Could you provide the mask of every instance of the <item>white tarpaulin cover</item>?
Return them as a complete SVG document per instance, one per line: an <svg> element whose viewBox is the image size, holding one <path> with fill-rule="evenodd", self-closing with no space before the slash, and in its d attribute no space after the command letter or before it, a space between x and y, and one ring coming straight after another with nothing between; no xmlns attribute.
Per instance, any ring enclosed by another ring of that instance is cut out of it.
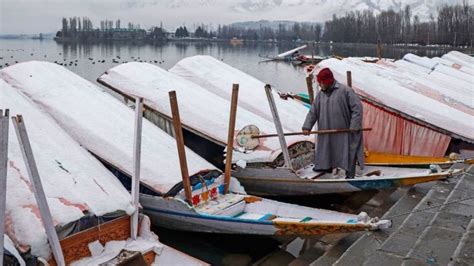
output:
<svg viewBox="0 0 474 266"><path fill-rule="evenodd" d="M441 87L433 82L420 80L423 76L416 76L407 73L402 70L398 73L400 69L389 66L398 63L383 62L379 64L383 67L364 65L349 58L343 60L331 59L320 62L319 67L329 67L335 74L337 79L345 79L346 71L352 71L353 87L358 93L405 114L451 133L454 137L459 137L470 142L474 142L474 118L472 104L474 97L473 93L462 79L451 77L446 81L452 85ZM426 60L416 65L426 65ZM425 78L429 80L430 74L426 74ZM451 67L450 71L460 71ZM383 69L387 65L391 69ZM409 56L413 62L414 56ZM405 61L404 65L411 64ZM435 70L440 66L436 65Z"/></svg>
<svg viewBox="0 0 474 266"><path fill-rule="evenodd" d="M53 117L74 139L91 152L130 175L133 171L134 111L98 87L63 67L56 64L45 62L32 61L14 65L0 71L0 76L16 88L24 93ZM176 184L181 181L181 175L175 139L170 136L147 120L143 120L141 160L141 181L159 193L165 193ZM187 148L186 151L189 173L193 174L205 169L214 169L215 167Z"/></svg>
<svg viewBox="0 0 474 266"><path fill-rule="evenodd" d="M270 109L264 88L265 84L257 79L237 69L210 56L194 56L183 59L176 64L170 71L197 84L213 93L227 99L231 98L232 84L238 83L240 87L239 100L239 106L240 106L270 121L273 121L272 115ZM281 121L284 127L293 132L301 131L304 120L308 111L304 106L291 100L287 100L281 99L275 90L273 93Z"/></svg>
<svg viewBox="0 0 474 266"><path fill-rule="evenodd" d="M227 144L227 139L230 108L230 99L222 98L198 85L152 64L132 62L120 65L110 69L97 80L126 95L143 97L146 105L162 114L171 117L171 111L168 92L175 89L177 95L181 120L184 126L192 129L210 137L223 145ZM248 162L258 161L263 162L272 161L281 151L278 138L268 138L261 141L261 145L253 153L234 152L234 160L244 160ZM236 132L246 126L252 124L257 126L263 134L276 132L273 123L240 107L237 109ZM286 139L288 146L298 141L309 139L302 136L293 136Z"/></svg>
<svg viewBox="0 0 474 266"><path fill-rule="evenodd" d="M10 109L11 115L22 114L24 119L37 167L55 225L64 225L83 217L85 212L99 216L119 210L126 211L129 215L134 211L129 194L116 178L95 158L75 141L48 115L29 99L0 78L0 109ZM50 253L50 249L35 198L14 128L11 122L9 128L6 216L6 232L20 249L24 253L30 246L32 255L48 258Z"/></svg>
<svg viewBox="0 0 474 266"><path fill-rule="evenodd" d="M468 69L472 68L472 64L466 62L461 65L459 64L448 66L441 64L436 60L426 57L420 57L413 54L406 54L403 58L403 60L407 61L416 65L422 66L427 69L429 73L434 72L440 72L445 74L451 76L451 79L455 79L464 81L472 84L473 80L472 71ZM450 55L443 57L448 60L452 60L454 56L449 56ZM464 66L466 66L466 72L462 71L458 71Z"/></svg>

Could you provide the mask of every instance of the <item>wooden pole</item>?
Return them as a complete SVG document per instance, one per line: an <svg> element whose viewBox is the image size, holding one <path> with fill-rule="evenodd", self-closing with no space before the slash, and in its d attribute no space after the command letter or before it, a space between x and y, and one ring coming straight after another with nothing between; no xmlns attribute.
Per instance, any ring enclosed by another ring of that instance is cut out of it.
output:
<svg viewBox="0 0 474 266"><path fill-rule="evenodd" d="M378 39L377 44L377 56L379 60L382 58L382 48L381 41L382 40Z"/></svg>
<svg viewBox="0 0 474 266"><path fill-rule="evenodd" d="M314 96L313 81L313 74L309 74L306 78L306 83L308 92L308 96L310 101L310 104L312 104L314 100Z"/></svg>
<svg viewBox="0 0 474 266"><path fill-rule="evenodd" d="M14 127L16 132L20 147L25 163L30 181L32 185L35 197L45 229L50 246L56 263L61 266L65 266L65 261L57 233L55 229L52 217L46 198L37 167L35 161L29 139L23 119L21 115L17 115L16 117L12 117Z"/></svg>
<svg viewBox="0 0 474 266"><path fill-rule="evenodd" d="M134 145L133 156L134 170L132 180L131 194L132 196L132 203L135 207L135 211L131 218L131 237L134 241L138 235L139 205L139 200L140 178L141 154L142 125L143 113L143 98L137 97L135 100L135 109L134 132Z"/></svg>
<svg viewBox="0 0 474 266"><path fill-rule="evenodd" d="M373 129L371 128L362 128L360 129L330 129L326 130L310 131L310 134L328 134L345 133L361 131L370 131ZM251 138L255 139L260 138L277 137L281 136L278 134L264 134L260 135L252 135ZM284 133L283 136L288 136L303 135L303 132L294 132L290 133Z"/></svg>
<svg viewBox="0 0 474 266"><path fill-rule="evenodd" d="M268 84L265 85L265 90L272 114L275 125L277 131L280 144L284 158L285 164L285 166L291 169L292 167L288 150L288 147L285 140L282 126L277 109L273 96L271 88L272 87Z"/></svg>
<svg viewBox="0 0 474 266"><path fill-rule="evenodd" d="M231 174L231 170L233 153L233 148L235 128L237 108L238 98L239 84L233 84L231 103L230 114L228 133L227 152L225 170L224 189L224 193L227 194L229 190Z"/></svg>
<svg viewBox="0 0 474 266"><path fill-rule="evenodd" d="M346 73L347 77L347 86L351 87L352 89L352 78L351 71L347 71Z"/></svg>
<svg viewBox="0 0 474 266"><path fill-rule="evenodd" d="M9 111L7 108L5 111L5 115L3 114L3 110L0 110L0 266L3 266L4 250L4 235L5 221L6 199L6 192L7 174L8 154L9 120Z"/></svg>
<svg viewBox="0 0 474 266"><path fill-rule="evenodd" d="M176 91L170 91L169 96L172 114L173 122L175 133L175 139L176 139L179 158L182 177L183 185L185 191L185 195L188 203L192 205L192 194L186 158L184 142L184 138L183 136L177 100Z"/></svg>

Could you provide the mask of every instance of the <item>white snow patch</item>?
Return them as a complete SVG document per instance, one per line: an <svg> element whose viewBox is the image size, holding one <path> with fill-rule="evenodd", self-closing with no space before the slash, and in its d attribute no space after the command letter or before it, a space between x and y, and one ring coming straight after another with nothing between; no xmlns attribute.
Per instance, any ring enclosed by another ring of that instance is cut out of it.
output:
<svg viewBox="0 0 474 266"><path fill-rule="evenodd" d="M130 175L133 171L133 161L134 111L90 82L78 76L65 68L52 63L32 61L14 65L0 71L1 77L24 93L52 116L73 138L90 151L106 161L116 166L121 170ZM170 136L147 120L143 120L141 160L141 181L158 192L165 193L177 183L181 181L181 175L175 139ZM204 169L212 169L216 168L186 147L186 152L189 172L193 174Z"/></svg>
<svg viewBox="0 0 474 266"><path fill-rule="evenodd" d="M84 212L99 216L119 210L123 210L130 214L135 210L130 201L130 196L117 179L99 162L76 142L61 128L55 122L51 117L44 113L32 102L28 98L0 79L0 109L10 109L11 114L22 114L24 119L36 163L48 203L55 225L63 225L79 219L84 216ZM31 248L31 254L48 259L50 251L43 225L39 217L39 212L27 171L13 125L10 122L9 133L9 156L8 165L6 215L7 223L11 223L12 227L7 227L7 233L15 243Z"/></svg>

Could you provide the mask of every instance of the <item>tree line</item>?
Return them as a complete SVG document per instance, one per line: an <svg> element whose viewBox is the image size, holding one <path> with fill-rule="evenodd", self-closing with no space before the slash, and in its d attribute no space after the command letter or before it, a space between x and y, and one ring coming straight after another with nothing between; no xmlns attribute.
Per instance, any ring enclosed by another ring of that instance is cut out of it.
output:
<svg viewBox="0 0 474 266"><path fill-rule="evenodd" d="M323 24L306 22L280 23L275 26L261 26L257 28L253 28L234 25L219 25L217 29L213 30L201 24L192 32L185 26L178 27L174 33L174 38L184 38L191 37L209 39L213 38L227 40L234 38L252 41L314 41L356 43L377 43L379 40L384 43L397 44L407 44L414 43L424 45L435 44L461 46L472 46L474 37L473 29L474 9L465 2L461 5L444 6L439 9L436 19L432 16L426 21L421 21L420 17L413 15L409 5L399 11L387 10L376 14L370 10L350 12L340 17L333 15L332 19ZM93 29L92 23L89 18L85 17L81 19L77 17L67 19L63 17L62 24L62 30L57 33L57 37L68 37L81 36L81 39L114 38L130 38L134 39L138 36L143 39L155 41L168 39L171 35L162 27L152 27L147 31L140 29L140 25L128 24L126 35L116 32L122 28L120 20L115 21L115 28L113 22L108 20L100 22L100 29Z"/></svg>
<svg viewBox="0 0 474 266"><path fill-rule="evenodd" d="M379 40L384 43L397 44L405 44L414 43L424 45L437 44L459 46L472 46L474 38L474 9L465 2L461 5L442 6L438 11L436 20L432 15L428 21L422 21L418 15L413 15L409 5L397 12L392 10L383 11L377 14L370 10L350 12L340 17L333 15L332 19L324 23L324 26L312 23L295 23L290 27L280 24L277 29L264 27L257 30L228 26L219 26L216 34L217 38L228 39L235 37L250 40L261 40L294 41L298 40L307 41L343 42L348 43L375 43Z"/></svg>
<svg viewBox="0 0 474 266"><path fill-rule="evenodd" d="M465 2L461 5L449 6L444 6L438 10L437 20L432 15L429 20L422 22L417 15L413 16L411 10L410 6L406 6L402 11L396 12L392 10L384 11L377 15L370 11L355 12L351 12L341 17L333 16L332 20L326 22L324 31L322 37L323 40L328 41L356 43L375 43L379 40L385 43L398 44L416 43L421 45L438 44L472 46L474 37L473 28L474 9Z"/></svg>

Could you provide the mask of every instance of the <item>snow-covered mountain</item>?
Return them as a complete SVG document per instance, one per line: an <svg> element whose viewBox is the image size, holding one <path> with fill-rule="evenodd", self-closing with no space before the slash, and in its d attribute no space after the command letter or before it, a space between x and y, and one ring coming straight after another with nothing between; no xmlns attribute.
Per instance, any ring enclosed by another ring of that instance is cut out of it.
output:
<svg viewBox="0 0 474 266"><path fill-rule="evenodd" d="M191 18L198 22L200 18L202 22L213 21L217 23L222 23L225 19L229 22L248 20L284 20L321 22L330 19L334 13L340 16L350 11L370 9L377 13L381 11L390 9L399 10L405 6L410 4L413 15L418 15L422 21L429 19L430 15L435 15L438 8L446 4L450 5L463 3L463 0L125 0L121 3L123 8L134 9L142 9L155 10L160 13L164 11L175 16L183 15L183 21ZM474 0L467 0L467 4L474 5Z"/></svg>

